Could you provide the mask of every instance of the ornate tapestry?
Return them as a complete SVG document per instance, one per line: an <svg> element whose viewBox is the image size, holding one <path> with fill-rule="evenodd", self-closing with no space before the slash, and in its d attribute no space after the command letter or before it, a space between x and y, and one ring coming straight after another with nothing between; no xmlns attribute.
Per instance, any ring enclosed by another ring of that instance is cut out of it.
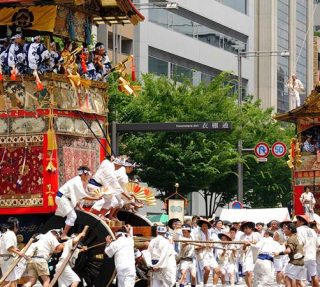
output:
<svg viewBox="0 0 320 287"><path fill-rule="evenodd" d="M88 113L94 113L100 115L106 115L106 100L105 83L102 83L91 81L91 86L87 89L83 87L73 88L63 75L57 75L49 74L44 76L42 83L45 88L41 91L37 91L35 81L30 77L21 81L14 81L16 82L6 81L3 82L3 95L0 91L0 111L6 111L14 109L23 109L27 111L34 111L37 109L47 109L50 101L50 90L53 94L53 100L56 104L56 108L62 110L77 110ZM46 80L51 77L53 80Z"/></svg>
<svg viewBox="0 0 320 287"><path fill-rule="evenodd" d="M65 181L66 181L77 175L77 170L79 166L84 165L88 166L93 172L96 170L99 164L100 154L100 145L96 139L83 138L77 137L59 136L58 140L59 150L58 148L59 170L59 186L63 185Z"/></svg>
<svg viewBox="0 0 320 287"><path fill-rule="evenodd" d="M0 146L0 208L34 207L43 205L43 194L42 190L43 170L43 155L42 136L35 137L19 137L9 136L11 137L0 138L1 145Z"/></svg>

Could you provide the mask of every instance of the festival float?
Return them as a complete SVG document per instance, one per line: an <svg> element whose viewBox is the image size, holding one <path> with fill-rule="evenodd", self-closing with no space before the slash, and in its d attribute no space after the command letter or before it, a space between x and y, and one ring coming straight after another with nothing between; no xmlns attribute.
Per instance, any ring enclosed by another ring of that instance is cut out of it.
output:
<svg viewBox="0 0 320 287"><path fill-rule="evenodd" d="M64 226L64 219L54 216L55 206L54 200L58 187L77 174L77 168L81 165L86 165L94 172L102 159L110 155L110 139L106 133L108 105L107 83L81 77L74 69L74 59L77 53L82 56L82 48L74 49L64 57L65 72L60 74L51 72L27 74L12 72L8 75L0 70L0 206L1 222L5 223L8 217L13 215L19 218L22 233L25 237L24 243L34 232L45 232L53 228L60 228ZM49 0L45 1L29 0L8 0L0 2L0 31L6 36L16 30L20 31L24 37L32 37L40 34L48 47L53 36L66 41L90 44L91 38L91 26L97 24L139 24L144 18L130 0ZM88 286L104 287L110 285L115 275L113 260L104 256L104 245L99 247L92 248L78 259L75 270ZM111 234L122 226L112 226L91 213L79 211L74 231L82 230L85 225L89 225L89 232L82 244L93 246L104 241L106 236ZM124 210L119 212L118 217L124 223L134 225L134 234L151 236L151 223L144 216ZM131 87L123 75L126 62L133 59L130 57L114 67L119 73L119 88L127 93L135 93L135 87ZM135 183L127 187L142 200L153 205L154 197L151 191Z"/></svg>
<svg viewBox="0 0 320 287"><path fill-rule="evenodd" d="M314 212L318 214L320 213L320 104L320 90L319 86L317 86L306 99L303 105L287 112L282 114L277 114L275 117L276 120L292 123L294 123L296 127L297 137L291 139L290 146L289 155L287 163L292 172L292 182L294 214L304 214L303 206L300 201L300 197L303 192L305 187L309 187L312 192L313 192L316 203L314 207ZM309 152L304 151L303 146L307 138L312 138L311 142L315 151Z"/></svg>

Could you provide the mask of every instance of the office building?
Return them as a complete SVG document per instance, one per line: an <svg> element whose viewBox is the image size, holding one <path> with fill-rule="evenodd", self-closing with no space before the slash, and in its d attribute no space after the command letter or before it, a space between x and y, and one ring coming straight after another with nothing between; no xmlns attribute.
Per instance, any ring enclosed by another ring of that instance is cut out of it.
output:
<svg viewBox="0 0 320 287"><path fill-rule="evenodd" d="M312 0L255 0L255 51L278 51L289 50L290 57L274 56L256 57L255 74L255 96L262 101L262 108L274 107L275 112L283 112L289 110L289 98L287 89L285 85L290 76L295 73L305 86L305 92L301 96L301 103L311 91L313 87L313 17L315 6Z"/></svg>
<svg viewBox="0 0 320 287"><path fill-rule="evenodd" d="M136 64L137 74L149 72L166 76L177 81L190 80L193 84L197 84L201 81L209 81L222 71L231 71L236 77L238 72L237 53L239 46L246 50L254 50L254 11L253 0L239 0L235 1L227 0L203 0L199 1L189 0L177 0L178 9L170 9L165 6L147 5L148 9L143 9L145 0L139 0L136 5L141 7L141 11L146 18L144 22L135 27L134 48L134 53L136 57ZM254 65L254 59L244 58L242 65L243 86L248 94L254 92L254 75L253 71Z"/></svg>

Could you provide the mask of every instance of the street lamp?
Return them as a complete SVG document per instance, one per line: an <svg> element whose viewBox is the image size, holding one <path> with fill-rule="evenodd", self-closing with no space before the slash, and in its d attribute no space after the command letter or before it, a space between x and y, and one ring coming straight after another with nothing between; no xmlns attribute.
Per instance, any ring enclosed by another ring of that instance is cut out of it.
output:
<svg viewBox="0 0 320 287"><path fill-rule="evenodd" d="M237 53L238 61L238 104L241 111L242 99L242 57L265 57L274 56L289 57L290 55L289 51L242 51L240 47L238 45L238 55ZM240 160L238 163L237 169L238 173L238 181L237 200L242 203L243 203L243 164ZM243 146L242 137L240 132L240 138L238 141L238 149L239 157L242 158ZM242 126L241 129L242 131Z"/></svg>

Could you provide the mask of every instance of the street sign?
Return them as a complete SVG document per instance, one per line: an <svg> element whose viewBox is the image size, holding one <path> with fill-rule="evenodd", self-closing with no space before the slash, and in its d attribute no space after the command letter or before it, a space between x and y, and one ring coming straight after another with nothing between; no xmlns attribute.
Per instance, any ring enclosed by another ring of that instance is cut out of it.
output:
<svg viewBox="0 0 320 287"><path fill-rule="evenodd" d="M259 158L264 158L268 157L270 150L268 144L264 142L260 142L255 146L254 151L255 155Z"/></svg>
<svg viewBox="0 0 320 287"><path fill-rule="evenodd" d="M280 158L284 156L286 154L287 150L285 143L281 142L275 142L272 146L271 151L273 155L274 156Z"/></svg>
<svg viewBox="0 0 320 287"><path fill-rule="evenodd" d="M231 126L231 122L177 122L173 123L129 123L127 124L117 123L117 132L143 132L166 131L178 131L182 132L195 131L201 132L222 131L230 131L232 127Z"/></svg>
<svg viewBox="0 0 320 287"><path fill-rule="evenodd" d="M234 201L236 202L233 202L231 207L233 208L231 209L242 209L243 208L243 204L240 202L239 201Z"/></svg>
<svg viewBox="0 0 320 287"><path fill-rule="evenodd" d="M266 158L258 158L258 160L257 158L258 162L266 162L269 160Z"/></svg>

